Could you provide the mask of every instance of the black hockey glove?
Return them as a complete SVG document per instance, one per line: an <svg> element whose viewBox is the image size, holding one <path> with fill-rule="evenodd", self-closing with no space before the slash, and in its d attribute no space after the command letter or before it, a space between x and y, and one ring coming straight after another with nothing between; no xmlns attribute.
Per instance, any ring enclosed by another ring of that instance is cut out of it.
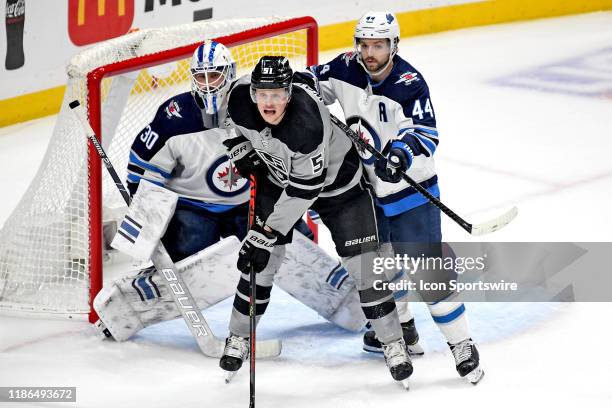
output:
<svg viewBox="0 0 612 408"><path fill-rule="evenodd" d="M402 173L405 173L411 166L414 156L413 151L408 144L401 140L394 140L384 149L388 151L388 156L379 158L375 164L375 173L381 180L392 183L397 183L402 180Z"/></svg>
<svg viewBox="0 0 612 408"><path fill-rule="evenodd" d="M266 175L267 169L266 165L253 148L250 141L243 136L231 139L228 139L223 142L227 149L227 154L241 176L248 179L251 174L261 177Z"/></svg>
<svg viewBox="0 0 612 408"><path fill-rule="evenodd" d="M267 232L263 227L257 225L253 225L246 235L239 253L237 265L238 269L246 274L250 271L251 266L257 274L267 267L271 252L277 239L275 232Z"/></svg>

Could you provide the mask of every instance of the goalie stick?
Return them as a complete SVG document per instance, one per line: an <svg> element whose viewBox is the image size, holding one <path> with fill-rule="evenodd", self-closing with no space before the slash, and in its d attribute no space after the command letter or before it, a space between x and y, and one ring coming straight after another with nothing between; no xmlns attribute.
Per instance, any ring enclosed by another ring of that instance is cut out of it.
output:
<svg viewBox="0 0 612 408"><path fill-rule="evenodd" d="M518 210L516 205L501 215L488 221L477 224L470 224L445 205L438 199L404 172L401 172L402 177L407 183L458 224L465 230L472 235L484 235L499 230L511 222L516 217ZM366 150L370 153L377 159L384 158L384 155L366 141L361 138L348 126L333 115L330 114L332 123L338 127L354 142L356 146L362 150Z"/></svg>
<svg viewBox="0 0 612 408"><path fill-rule="evenodd" d="M172 297L203 354L213 358L220 358L223 352L224 341L215 337L203 315L169 255L161 242L159 242L151 258L156 269L167 283ZM130 205L131 198L124 186L112 164L98 140L86 117L85 111L75 99L69 105L104 164L127 205ZM281 353L281 343L277 340L268 340L257 344L257 356L261 358L275 357Z"/></svg>

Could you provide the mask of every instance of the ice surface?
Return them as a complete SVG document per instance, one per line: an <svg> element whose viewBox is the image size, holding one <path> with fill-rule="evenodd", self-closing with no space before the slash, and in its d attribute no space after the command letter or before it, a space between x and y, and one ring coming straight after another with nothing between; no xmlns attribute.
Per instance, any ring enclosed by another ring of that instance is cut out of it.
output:
<svg viewBox="0 0 612 408"><path fill-rule="evenodd" d="M612 12L585 15L470 29L415 38L404 38L400 43L401 54L424 74L430 86L441 137L437 160L443 202L470 221L482 221L516 203L520 209L517 219L503 230L482 239L497 241L611 241L612 163L609 157L612 146ZM337 329L276 288L273 292L271 305L259 328L260 338L281 337L285 348L280 359L257 362L257 404L261 407L309 407L437 406L460 407L517 406L609 406L612 401L609 315L612 304L476 303L467 305L473 336L478 343L486 376L476 388L459 379L447 346L422 304L412 305L426 355L414 361L415 369L409 393L392 381L381 357L361 352L361 335ZM216 361L201 356L183 321L168 322L144 330L132 341L120 344L98 341L87 323L72 321L53 321L0 317L0 386L77 386L77 404L57 404L53 406L104 407L246 407L248 403L248 369L240 373L226 386ZM0 224L6 219L27 187L46 148L55 116L0 129ZM205 312L217 335L225 335L231 301L226 301ZM446 241L473 240L445 217L442 230ZM339 50L320 55L321 63L333 58ZM322 245L331 246L329 237L322 231Z"/></svg>

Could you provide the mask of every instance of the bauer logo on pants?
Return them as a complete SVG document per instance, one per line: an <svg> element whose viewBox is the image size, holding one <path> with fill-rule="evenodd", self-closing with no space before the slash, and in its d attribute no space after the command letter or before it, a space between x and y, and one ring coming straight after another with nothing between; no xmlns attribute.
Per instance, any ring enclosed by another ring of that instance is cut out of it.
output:
<svg viewBox="0 0 612 408"><path fill-rule="evenodd" d="M365 243L376 242L376 235L371 235L371 236L359 238L351 240L347 240L345 243L345 246L351 246L363 244Z"/></svg>

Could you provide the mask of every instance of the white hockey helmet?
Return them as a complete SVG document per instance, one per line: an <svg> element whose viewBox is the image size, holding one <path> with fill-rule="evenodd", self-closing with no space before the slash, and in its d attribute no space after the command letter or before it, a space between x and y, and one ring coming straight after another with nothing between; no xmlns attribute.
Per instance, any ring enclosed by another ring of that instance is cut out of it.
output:
<svg viewBox="0 0 612 408"><path fill-rule="evenodd" d="M397 19L393 13L388 11L367 11L357 22L354 35L354 45L357 56L358 62L367 70L361 59L359 48L359 41L362 39L388 39L390 48L389 63L383 68L377 72L369 74L376 75L385 69L397 53L400 34L400 28Z"/></svg>
<svg viewBox="0 0 612 408"><path fill-rule="evenodd" d="M211 41L207 40L196 49L193 55L191 63L191 92L197 103L201 109L205 109L207 114L215 114L223 103L232 82L236 77L236 64L229 50L222 44L215 41Z"/></svg>

